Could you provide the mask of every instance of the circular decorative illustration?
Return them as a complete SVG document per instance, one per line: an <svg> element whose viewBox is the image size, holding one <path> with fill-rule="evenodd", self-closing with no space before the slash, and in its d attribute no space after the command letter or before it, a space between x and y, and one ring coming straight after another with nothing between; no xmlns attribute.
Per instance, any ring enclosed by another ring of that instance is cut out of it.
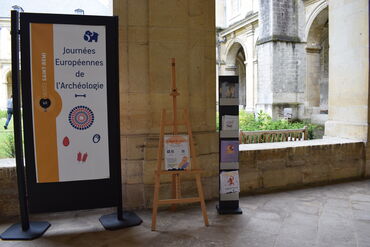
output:
<svg viewBox="0 0 370 247"><path fill-rule="evenodd" d="M93 111L89 108L85 106L76 106L70 111L69 116L69 122L74 129L83 130L88 129L93 124L94 120L94 115Z"/></svg>

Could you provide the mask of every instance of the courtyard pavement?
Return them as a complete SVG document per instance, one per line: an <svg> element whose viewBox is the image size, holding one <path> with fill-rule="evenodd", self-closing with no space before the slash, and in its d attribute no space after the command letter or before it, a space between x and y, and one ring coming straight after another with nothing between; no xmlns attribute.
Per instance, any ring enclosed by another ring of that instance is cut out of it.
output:
<svg viewBox="0 0 370 247"><path fill-rule="evenodd" d="M104 231L98 220L101 215L111 213L114 209L103 209L32 215L33 220L48 220L52 225L43 237L32 241L0 241L0 246L30 246L34 247L55 246L59 247L72 246L106 247L113 246L188 246L195 247L200 246L297 247L325 247L370 246L370 180L359 181L291 191L251 196L241 196L240 205L243 211L243 215L218 215L215 208L217 201L207 202L210 227L204 227L200 209L197 205L183 207L174 213L165 210L159 211L158 218L157 231L153 232L150 228L151 220L151 213L148 209L135 211L144 220L140 226L114 231ZM0 234L17 219L2 219L0 223Z"/></svg>

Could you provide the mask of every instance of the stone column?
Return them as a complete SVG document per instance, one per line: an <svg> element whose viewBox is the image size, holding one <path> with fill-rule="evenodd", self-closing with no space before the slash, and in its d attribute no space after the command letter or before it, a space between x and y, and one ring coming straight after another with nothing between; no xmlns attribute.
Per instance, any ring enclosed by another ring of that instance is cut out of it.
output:
<svg viewBox="0 0 370 247"><path fill-rule="evenodd" d="M325 125L325 135L339 137L359 139L366 140L368 135L368 120L369 74L369 12L368 14L369 4L367 0L358 0L349 2L337 1L329 1L329 43L330 47L329 56L329 120Z"/></svg>
<svg viewBox="0 0 370 247"><path fill-rule="evenodd" d="M114 15L119 16L119 53L120 91L121 149L122 168L124 204L127 207L142 207L144 203L143 166L143 147L148 132L150 120L149 101L150 97L148 54L149 54L148 37L148 4L146 0L130 1L118 1L113 1Z"/></svg>
<svg viewBox="0 0 370 247"><path fill-rule="evenodd" d="M298 118L298 112L299 104L303 103L304 79L304 72L305 68L304 59L304 45L301 41L300 34L300 17L304 14L301 1L289 0L273 1L275 0L260 0L260 7L259 18L260 22L259 31L259 39L257 43L258 59L258 92L257 111L262 110L270 114L274 118L282 117L283 108L293 108L293 118Z"/></svg>
<svg viewBox="0 0 370 247"><path fill-rule="evenodd" d="M218 180L218 138L216 130L215 67L215 8L213 0L198 1L194 0L181 0L177 1L169 0L156 1L148 0L114 0L114 14L119 16L120 46L121 143L122 149L122 169L124 193L124 203L126 207L150 207L153 193L154 172L157 155L160 114L162 108L172 111L172 101L169 95L171 84L171 66L170 61L171 57L176 57L177 85L180 94L178 101L178 108L189 108L200 166L206 170L205 176L203 180L206 198L210 199L218 196L217 186ZM170 195L169 177L161 188L166 196ZM195 183L185 180L185 194L195 188Z"/></svg>
<svg viewBox="0 0 370 247"><path fill-rule="evenodd" d="M246 72L246 95L247 93L246 100L247 98L246 106L246 110L249 112L254 112L255 99L254 90L254 55L254 42L255 38L254 37L255 31L253 25L250 30L247 31L247 50L248 50L245 64Z"/></svg>

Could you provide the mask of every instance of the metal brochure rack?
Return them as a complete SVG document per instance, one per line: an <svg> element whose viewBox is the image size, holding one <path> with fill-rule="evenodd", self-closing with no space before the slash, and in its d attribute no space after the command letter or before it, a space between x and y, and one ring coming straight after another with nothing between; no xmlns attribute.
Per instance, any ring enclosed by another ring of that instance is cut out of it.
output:
<svg viewBox="0 0 370 247"><path fill-rule="evenodd" d="M224 172L235 171L239 171L238 143L239 145L239 129L238 125L239 119L239 98L238 96L239 86L238 82L239 80L238 76L219 76L219 151L219 171L220 175L219 180L220 187L219 188L219 203L217 206L218 214L242 214L242 211L239 206L239 192L222 193L221 174ZM225 116L232 118L237 122L237 128L226 129L223 123L223 117L225 120ZM235 155L230 158L225 153L225 144L229 144L231 143L237 143L235 153Z"/></svg>

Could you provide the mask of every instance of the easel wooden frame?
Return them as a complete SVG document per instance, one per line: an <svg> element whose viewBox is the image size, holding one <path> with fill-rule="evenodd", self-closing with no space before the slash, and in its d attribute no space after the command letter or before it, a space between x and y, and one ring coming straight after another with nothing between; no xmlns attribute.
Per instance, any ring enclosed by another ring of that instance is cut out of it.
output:
<svg viewBox="0 0 370 247"><path fill-rule="evenodd" d="M201 179L201 174L203 170L198 168L197 157L196 157L188 111L186 108L183 112L183 118L180 122L177 117L177 103L176 98L179 94L176 87L175 64L175 59L172 57L172 91L170 95L173 97L173 119L169 121L166 118L166 110L162 109L161 115L159 143L157 165L155 172L155 181L152 216L152 225L151 227L152 231L156 231L156 222L158 207L160 205L172 204L171 209L176 210L176 204L187 203L200 202L203 217L205 225L209 225ZM189 141L191 160L191 168L188 170L182 170L168 171L162 169L162 165L164 146L165 127L172 127L172 135L178 135L178 126L184 126L189 137ZM181 193L181 182L180 177L185 174L191 174L195 175L198 193L198 197L182 198ZM160 180L161 175L168 175L172 176L172 199L159 200Z"/></svg>

